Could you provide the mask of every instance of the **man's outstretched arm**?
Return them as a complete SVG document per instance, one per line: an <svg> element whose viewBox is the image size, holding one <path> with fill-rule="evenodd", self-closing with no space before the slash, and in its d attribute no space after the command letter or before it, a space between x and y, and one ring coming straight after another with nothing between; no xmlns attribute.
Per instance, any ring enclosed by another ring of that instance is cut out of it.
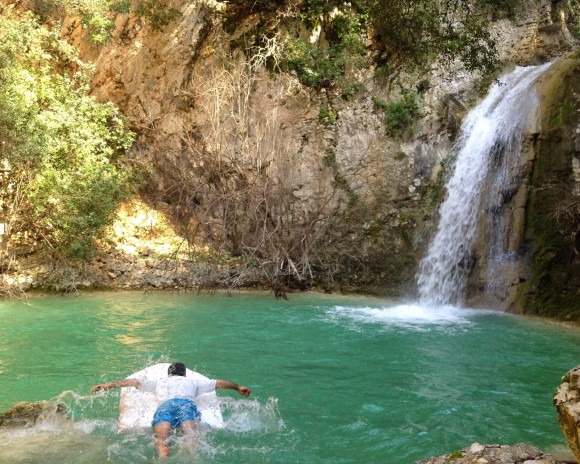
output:
<svg viewBox="0 0 580 464"><path fill-rule="evenodd" d="M141 384L140 380L134 379L121 379L123 380L114 381L109 383L103 384L98 384L91 388L90 392L92 393L97 391L104 390L117 387L131 387L140 388Z"/></svg>
<svg viewBox="0 0 580 464"><path fill-rule="evenodd" d="M233 382L225 380L218 380L220 379L216 380L216 388L231 389L235 390L243 396L250 396L251 392L249 388L244 386L241 386Z"/></svg>

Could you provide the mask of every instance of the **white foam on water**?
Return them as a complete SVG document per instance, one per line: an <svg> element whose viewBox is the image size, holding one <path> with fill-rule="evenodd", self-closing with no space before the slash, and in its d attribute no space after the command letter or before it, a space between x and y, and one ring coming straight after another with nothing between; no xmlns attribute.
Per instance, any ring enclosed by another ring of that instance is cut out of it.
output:
<svg viewBox="0 0 580 464"><path fill-rule="evenodd" d="M431 306L415 303L408 303L393 306L377 307L360 307L336 306L327 313L335 321L343 319L364 323L380 324L388 326L411 327L416 328L434 326L463 325L471 323L473 316L484 314L499 314L494 311L454 307L450 305Z"/></svg>
<svg viewBox="0 0 580 464"><path fill-rule="evenodd" d="M86 434L90 434L97 430L104 430L108 431L112 433L117 431L117 422L112 419L107 420L97 419L92 419L90 420L81 420L74 423L74 429L78 431L82 432Z"/></svg>
<svg viewBox="0 0 580 464"><path fill-rule="evenodd" d="M25 428L8 429L0 431L0 462L7 462L45 463L50 464L58 462L100 462L99 457L102 453L102 449L106 446L106 440L95 434L88 434L81 430L68 426L57 428L48 427L44 425ZM83 454L84 460L79 460L79 453Z"/></svg>
<svg viewBox="0 0 580 464"><path fill-rule="evenodd" d="M277 407L277 398L270 397L267 402L263 404L256 400L239 400L226 397L221 397L220 402L226 425L226 430L239 433L244 432L276 432L284 428L284 423L280 416Z"/></svg>

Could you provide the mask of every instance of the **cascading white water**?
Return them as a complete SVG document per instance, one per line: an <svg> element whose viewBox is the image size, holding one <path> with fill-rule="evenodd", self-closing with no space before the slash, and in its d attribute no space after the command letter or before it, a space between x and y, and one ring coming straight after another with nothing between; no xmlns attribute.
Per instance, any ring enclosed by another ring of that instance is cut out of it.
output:
<svg viewBox="0 0 580 464"><path fill-rule="evenodd" d="M483 211L493 209L493 205L498 202L507 181L508 170L518 166L524 134L538 131L538 100L532 84L552 63L548 63L540 66L517 68L494 85L486 98L470 112L463 122L457 142L454 148L455 159L452 173L446 186L447 193L439 211L439 223L436 232L420 265L416 278L421 304L437 306L445 304L462 305L468 275L472 262L472 246L478 234L478 218ZM496 256L500 254L497 243L491 246ZM500 235L490 231L490 239ZM484 186L490 190L483 193Z"/></svg>

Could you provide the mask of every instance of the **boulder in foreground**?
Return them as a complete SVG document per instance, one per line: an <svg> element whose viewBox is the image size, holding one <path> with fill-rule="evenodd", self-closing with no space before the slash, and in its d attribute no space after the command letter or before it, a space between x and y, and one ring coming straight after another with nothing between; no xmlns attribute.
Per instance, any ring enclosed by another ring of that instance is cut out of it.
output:
<svg viewBox="0 0 580 464"><path fill-rule="evenodd" d="M569 446L577 461L580 462L580 365L567 372L562 379L562 381L554 397L554 404L558 412L558 421Z"/></svg>

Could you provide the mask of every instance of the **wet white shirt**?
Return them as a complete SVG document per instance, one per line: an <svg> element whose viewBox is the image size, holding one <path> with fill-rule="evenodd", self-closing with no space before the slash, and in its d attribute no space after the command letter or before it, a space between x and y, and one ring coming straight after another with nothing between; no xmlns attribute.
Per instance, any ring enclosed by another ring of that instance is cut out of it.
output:
<svg viewBox="0 0 580 464"><path fill-rule="evenodd" d="M158 401L162 402L174 398L184 398L193 399L202 394L214 391L216 387L216 380L210 380L196 379L180 376L170 376L155 380L146 380L141 382L141 390L153 392Z"/></svg>

